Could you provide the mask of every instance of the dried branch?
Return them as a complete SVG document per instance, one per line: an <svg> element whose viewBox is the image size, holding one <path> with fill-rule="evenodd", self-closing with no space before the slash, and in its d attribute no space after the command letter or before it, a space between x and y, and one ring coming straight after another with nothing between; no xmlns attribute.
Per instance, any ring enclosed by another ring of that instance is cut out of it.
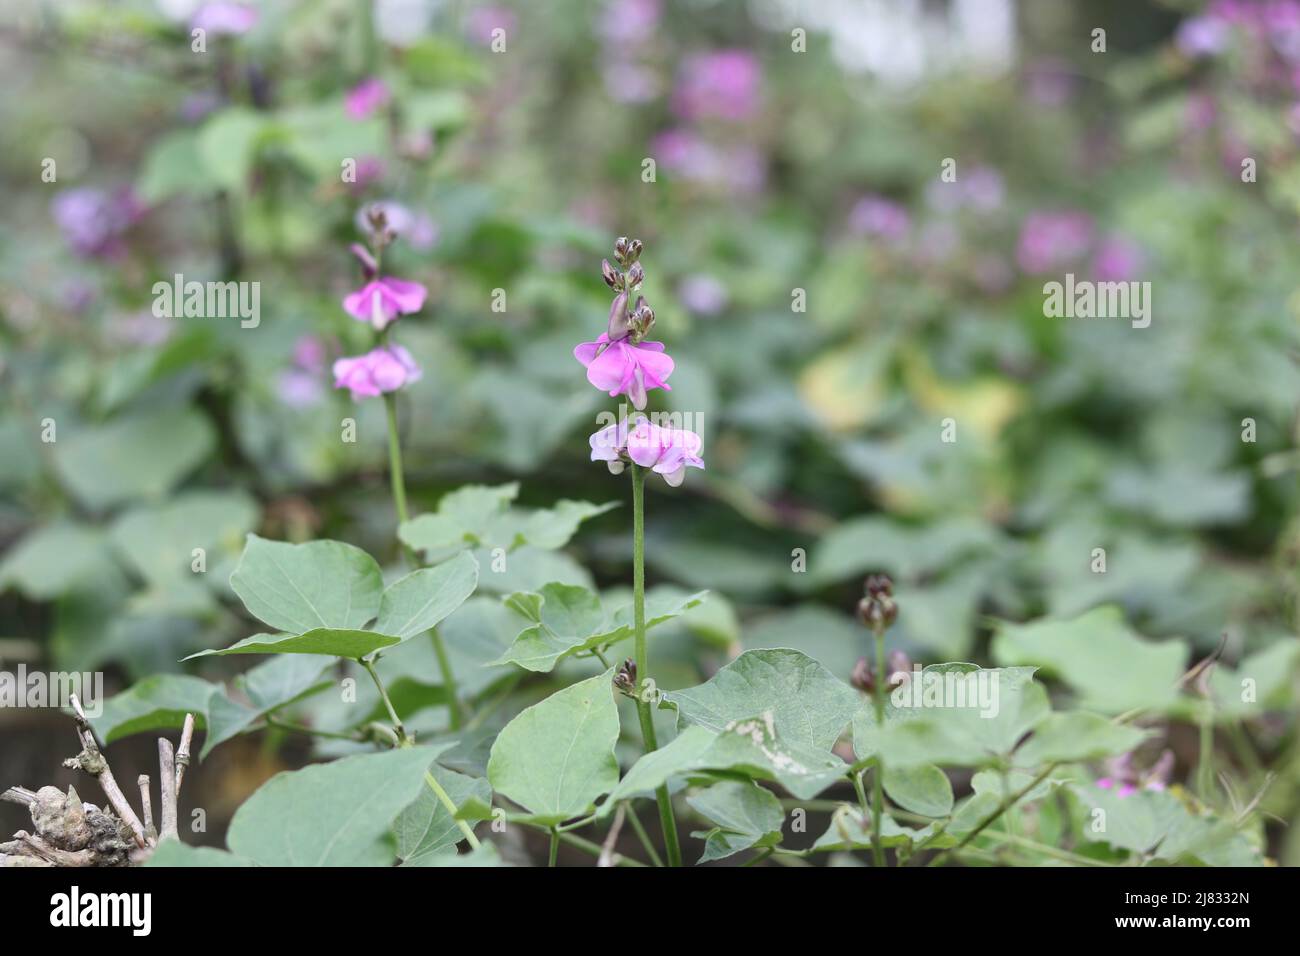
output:
<svg viewBox="0 0 1300 956"><path fill-rule="evenodd" d="M150 778L147 774L140 774L137 781L140 790L143 812L143 819L147 840L152 844L156 844L158 835L155 826L151 803Z"/></svg>
<svg viewBox="0 0 1300 956"><path fill-rule="evenodd" d="M173 747L170 741L165 738L159 738L158 743L161 799L160 810L160 841L169 837L178 838L178 815L176 777L176 768Z"/></svg>
<svg viewBox="0 0 1300 956"><path fill-rule="evenodd" d="M0 801L9 802L29 806L36 798L35 792L23 787L16 786L8 789L0 794Z"/></svg>
<svg viewBox="0 0 1300 956"><path fill-rule="evenodd" d="M178 798L181 790L185 771L190 763L190 747L195 725L195 719L192 713L187 713L185 719L179 745L176 751L175 791Z"/></svg>
<svg viewBox="0 0 1300 956"><path fill-rule="evenodd" d="M74 712L82 751L78 756L65 762L65 766L81 769L97 778L114 811L131 830L139 847L146 847L147 843L143 826L115 779L107 760L100 750L80 702L75 694L69 696Z"/></svg>
<svg viewBox="0 0 1300 956"><path fill-rule="evenodd" d="M615 816L609 831L602 845L596 864L597 868L611 867L615 865L614 859L615 855L614 849L624 821L626 808L625 804L621 803L617 807Z"/></svg>

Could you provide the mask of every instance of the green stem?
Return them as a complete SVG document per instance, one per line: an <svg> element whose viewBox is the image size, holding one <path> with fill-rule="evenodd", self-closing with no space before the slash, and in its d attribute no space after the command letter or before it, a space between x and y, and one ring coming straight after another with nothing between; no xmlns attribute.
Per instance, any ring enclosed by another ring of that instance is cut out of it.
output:
<svg viewBox="0 0 1300 956"><path fill-rule="evenodd" d="M624 803L626 819L630 822L649 858L655 867L662 867L663 863L639 818L633 806L630 801Z"/></svg>
<svg viewBox="0 0 1300 956"><path fill-rule="evenodd" d="M378 691L387 710L394 729L398 737L399 745L407 746L409 742L403 725L391 701L372 661L362 658L357 661L364 667L371 677Z"/></svg>
<svg viewBox="0 0 1300 956"><path fill-rule="evenodd" d="M383 395L387 416L389 448L390 478L395 506L399 524L404 523L408 520L408 512L398 425L395 392L388 392Z"/></svg>
<svg viewBox="0 0 1300 956"><path fill-rule="evenodd" d="M399 525L406 523L409 519L396 404L396 392L384 393L388 431L390 478L394 503ZM462 720L462 712L458 696L458 688L442 636L434 628L430 633L442 678L442 682L448 693L450 726L452 730L459 730ZM420 563L411 549L405 549L416 565Z"/></svg>
<svg viewBox="0 0 1300 956"><path fill-rule="evenodd" d="M266 726L289 732L340 740L358 741L363 739L360 735L353 733L344 733L317 729L285 721L268 714L265 718Z"/></svg>
<svg viewBox="0 0 1300 956"><path fill-rule="evenodd" d="M480 848L480 843L467 822L457 818L458 809L455 803L433 774L426 769L425 776L425 781L444 807L451 815L472 849L476 850Z"/></svg>
<svg viewBox="0 0 1300 956"><path fill-rule="evenodd" d="M560 836L559 832L553 827L550 832L550 839L548 867L553 868L556 866Z"/></svg>
<svg viewBox="0 0 1300 956"><path fill-rule="evenodd" d="M875 866L882 867L886 865L885 856L881 834L883 799L883 777L884 769L883 760L878 753L872 780L872 814L873 826L872 841L873 861ZM884 638L884 627L876 627L875 632L875 678L873 692L876 726L884 731L884 695L888 677L885 671Z"/></svg>
<svg viewBox="0 0 1300 956"><path fill-rule="evenodd" d="M648 656L646 636L644 599L644 498L645 470L633 462L630 466L633 491L634 550L634 659L637 669L638 681L643 687L649 677ZM670 795L666 783L657 788L655 792L669 867L681 867L681 854ZM636 705L646 751L650 752L658 749L651 708L638 692Z"/></svg>

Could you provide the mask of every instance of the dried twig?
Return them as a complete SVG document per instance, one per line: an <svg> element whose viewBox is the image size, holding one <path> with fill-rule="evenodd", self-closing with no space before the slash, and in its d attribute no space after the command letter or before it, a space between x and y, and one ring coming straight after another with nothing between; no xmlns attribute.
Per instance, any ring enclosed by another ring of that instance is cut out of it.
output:
<svg viewBox="0 0 1300 956"><path fill-rule="evenodd" d="M617 807L615 816L609 831L602 845L596 864L598 868L605 867L613 867L615 854L614 849L624 821L626 806L621 802Z"/></svg>
<svg viewBox="0 0 1300 956"><path fill-rule="evenodd" d="M35 792L23 787L17 786L8 789L0 794L0 801L9 802L29 806L36 798Z"/></svg>
<svg viewBox="0 0 1300 956"><path fill-rule="evenodd" d="M143 814L146 836L150 843L156 843L157 837L151 803L150 778L146 773L138 776L138 784L142 802Z"/></svg>
<svg viewBox="0 0 1300 956"><path fill-rule="evenodd" d="M70 702L74 710L78 735L83 749L79 755L65 762L65 766L79 768L98 778L100 785L117 815L131 830L139 847L147 846L144 828L139 818L129 803L114 777L108 762L100 750L81 704L76 695L70 695Z"/></svg>
<svg viewBox="0 0 1300 956"><path fill-rule="evenodd" d="M190 763L190 747L195 725L195 720L193 714L187 713L185 719L179 745L176 751L175 791L178 798L181 790L185 771Z"/></svg>
<svg viewBox="0 0 1300 956"><path fill-rule="evenodd" d="M159 738L158 743L161 799L160 808L160 840L178 837L176 771L173 747L170 741L165 738Z"/></svg>

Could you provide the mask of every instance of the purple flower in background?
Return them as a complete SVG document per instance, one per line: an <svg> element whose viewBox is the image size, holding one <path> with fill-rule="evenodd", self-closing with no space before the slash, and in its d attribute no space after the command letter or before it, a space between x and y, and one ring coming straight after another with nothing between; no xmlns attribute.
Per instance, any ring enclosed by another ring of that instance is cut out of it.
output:
<svg viewBox="0 0 1300 956"><path fill-rule="evenodd" d="M317 406L325 394L319 377L325 366L326 350L324 342L316 336L304 335L295 342L292 352L293 367L281 372L277 380L276 389L281 401L291 408L299 409Z"/></svg>
<svg viewBox="0 0 1300 956"><path fill-rule="evenodd" d="M723 186L739 194L752 194L761 189L766 177L763 157L757 149L744 145L724 149L714 146L688 128L676 127L660 133L652 142L652 151L662 167L680 175L686 180L711 186Z"/></svg>
<svg viewBox="0 0 1300 956"><path fill-rule="evenodd" d="M352 120L363 120L387 105L391 97L389 88L380 78L370 77L363 80L348 91L345 98L345 111Z"/></svg>
<svg viewBox="0 0 1300 956"><path fill-rule="evenodd" d="M621 103L643 103L654 99L659 95L661 88L660 74L652 68L615 59L605 63L602 74L607 94L614 100Z"/></svg>
<svg viewBox="0 0 1300 956"><path fill-rule="evenodd" d="M613 396L625 393L637 409L644 409L647 399L647 390L654 388L672 389L666 382L674 368L674 362L665 352L662 342L643 341L635 345L622 338L611 343L607 333L603 333L596 341L579 344L573 354L587 369L587 378L591 384Z"/></svg>
<svg viewBox="0 0 1300 956"><path fill-rule="evenodd" d="M183 100L179 111L181 120L188 123L198 123L220 107L222 101L220 95L214 91L201 91L188 96Z"/></svg>
<svg viewBox="0 0 1300 956"><path fill-rule="evenodd" d="M1097 779L1097 787L1104 789L1115 789L1117 796L1122 798L1130 796L1140 790L1161 791L1167 788L1174 766L1174 754L1166 748L1153 766L1144 772L1133 766L1133 752L1127 752L1106 761L1107 775Z"/></svg>
<svg viewBox="0 0 1300 956"><path fill-rule="evenodd" d="M683 279L678 288L679 298L689 311L702 315L716 315L726 307L728 300L726 287L714 277L704 274L693 274Z"/></svg>
<svg viewBox="0 0 1300 956"><path fill-rule="evenodd" d="M509 8L494 6L483 6L475 9L469 13L466 23L466 34L472 39L484 45L490 44L493 39L493 31L499 28L505 31L507 38L514 30L517 22L514 13Z"/></svg>
<svg viewBox="0 0 1300 956"><path fill-rule="evenodd" d="M406 206L391 200L383 200L365 204L359 209L354 219L356 227L362 234L373 237L375 233L370 220L374 212L383 212L385 228L394 234L405 239L416 250L423 251L433 247L438 237L439 231L435 222L426 213L416 213Z"/></svg>
<svg viewBox="0 0 1300 956"><path fill-rule="evenodd" d="M1096 280L1106 282L1125 282L1133 280L1145 264L1145 256L1142 250L1137 244L1122 236L1109 236L1102 240L1098 247L1093 266L1093 272Z"/></svg>
<svg viewBox="0 0 1300 956"><path fill-rule="evenodd" d="M635 43L643 39L655 30L660 19L662 7L661 0L612 0L605 8L601 15L598 30L601 37L608 43L619 46Z"/></svg>
<svg viewBox="0 0 1300 956"><path fill-rule="evenodd" d="M357 159L355 173L355 182L351 184L355 190L361 190L382 178L386 171L386 166L382 158L375 156L364 156Z"/></svg>
<svg viewBox="0 0 1300 956"><path fill-rule="evenodd" d="M933 208L942 212L954 212L964 207L982 213L993 212L1002 205L1005 194L1005 186L1002 176L994 169L984 166L976 166L960 172L956 181L933 180L926 191L926 199Z"/></svg>
<svg viewBox="0 0 1300 956"><path fill-rule="evenodd" d="M426 287L419 283L386 276L370 280L361 288L345 297L343 301L343 308L357 320L370 323L376 330L382 330L400 315L417 312L423 307L427 293Z"/></svg>
<svg viewBox="0 0 1300 956"><path fill-rule="evenodd" d="M209 2L201 5L195 12L191 20L191 28L204 30L215 35L241 35L248 32L258 21L258 11L254 8L241 3L225 2Z"/></svg>
<svg viewBox="0 0 1300 956"><path fill-rule="evenodd" d="M872 194L863 197L857 201L849 213L848 228L855 235L876 237L892 242L898 242L905 239L911 228L911 218L907 211L901 204L877 195Z"/></svg>
<svg viewBox="0 0 1300 956"><path fill-rule="evenodd" d="M733 49L694 55L685 60L672 103L675 113L683 119L694 120L709 117L730 120L745 120L758 110L761 73L757 59L747 51Z"/></svg>
<svg viewBox="0 0 1300 956"><path fill-rule="evenodd" d="M376 348L361 356L341 358L334 363L335 388L349 388L354 400L396 391L420 378L421 371L408 351L401 346L393 344Z"/></svg>
<svg viewBox="0 0 1300 956"><path fill-rule="evenodd" d="M1211 57L1221 52L1227 44L1229 27L1222 19L1210 16L1197 16L1185 20L1180 24L1175 37L1175 44L1182 53L1193 58Z"/></svg>
<svg viewBox="0 0 1300 956"><path fill-rule="evenodd" d="M59 193L53 200L51 209L53 217L64 238L78 255L89 258L110 258L121 254L124 248L121 235L143 215L144 209L129 187L122 187L110 193L93 187L79 187Z"/></svg>
<svg viewBox="0 0 1300 956"><path fill-rule="evenodd" d="M623 471L626 459L662 475L670 486L676 487L682 485L687 467L705 469L701 456L702 440L698 434L689 430L660 427L642 416L630 422L624 420L600 430L590 436L591 460L606 462L611 472L617 474Z"/></svg>
<svg viewBox="0 0 1300 956"><path fill-rule="evenodd" d="M304 371L317 373L323 370L325 364L326 350L324 342L318 337L311 335L303 335L296 341L292 352L292 360L295 366Z"/></svg>
<svg viewBox="0 0 1300 956"><path fill-rule="evenodd" d="M1076 77L1068 65L1062 61L1050 59L1043 59L1029 65L1026 69L1024 79L1029 97L1041 106L1058 107L1064 105L1072 96L1076 86Z"/></svg>
<svg viewBox="0 0 1300 956"><path fill-rule="evenodd" d="M1093 241L1093 220L1085 213L1077 211L1043 212L1030 214L1023 223L1017 247L1017 259L1022 271L1033 274L1042 274L1072 263L1081 257Z"/></svg>

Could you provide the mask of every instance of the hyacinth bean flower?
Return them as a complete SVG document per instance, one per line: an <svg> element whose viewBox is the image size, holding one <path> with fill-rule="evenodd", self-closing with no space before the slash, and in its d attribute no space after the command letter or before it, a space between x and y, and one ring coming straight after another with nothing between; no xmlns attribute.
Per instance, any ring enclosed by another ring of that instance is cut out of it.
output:
<svg viewBox="0 0 1300 956"><path fill-rule="evenodd" d="M591 460L606 462L612 474L622 473L626 459L662 475L669 486L680 486L684 480L687 467L706 468L700 455L702 441L699 435L689 430L661 427L641 417L631 422L624 420L600 430L590 436Z"/></svg>
<svg viewBox="0 0 1300 956"><path fill-rule="evenodd" d="M1125 753L1106 761L1107 775L1097 780L1097 787L1104 789L1114 789L1119 797L1128 797L1142 789L1154 791L1164 790L1168 785L1174 765L1174 756L1171 750L1164 750L1154 765L1144 772L1134 766L1132 751Z"/></svg>
<svg viewBox="0 0 1300 956"><path fill-rule="evenodd" d="M422 284L390 277L381 277L369 281L361 288L345 297L343 301L343 308L357 320L369 323L380 332L400 315L417 312L423 307L428 290Z"/></svg>
<svg viewBox="0 0 1300 956"><path fill-rule="evenodd" d="M587 369L587 378L592 385L607 392L611 397L626 393L636 409L644 409L647 399L647 390L653 388L672 389L665 382L674 369L674 362L664 351L663 342L643 341L634 345L625 338L611 342L608 333L603 333L596 341L579 344L573 354Z"/></svg>
<svg viewBox="0 0 1300 956"><path fill-rule="evenodd" d="M355 400L396 391L420 378L421 371L408 351L399 345L389 345L376 348L364 355L341 358L334 363L335 388L348 388Z"/></svg>

